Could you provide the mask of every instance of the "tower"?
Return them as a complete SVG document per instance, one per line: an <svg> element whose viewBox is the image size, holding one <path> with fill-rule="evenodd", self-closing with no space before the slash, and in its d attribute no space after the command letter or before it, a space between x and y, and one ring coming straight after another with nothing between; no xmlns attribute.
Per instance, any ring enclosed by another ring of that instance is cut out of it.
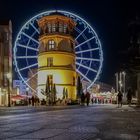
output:
<svg viewBox="0 0 140 140"><path fill-rule="evenodd" d="M56 88L56 95L58 100L58 98L62 99L63 98L63 94L64 88L67 92L67 97L72 100L76 100L76 75L77 77L76 71L75 58L76 58L74 49L75 45L75 43L73 35L73 30L76 24L71 18L56 13L51 15L42 17L38 22L39 27L40 31L39 42L40 43L39 47L38 62L38 94L39 98L44 98L44 97L41 93L42 89L43 90L45 91L46 83L48 79L52 86L54 83Z"/></svg>

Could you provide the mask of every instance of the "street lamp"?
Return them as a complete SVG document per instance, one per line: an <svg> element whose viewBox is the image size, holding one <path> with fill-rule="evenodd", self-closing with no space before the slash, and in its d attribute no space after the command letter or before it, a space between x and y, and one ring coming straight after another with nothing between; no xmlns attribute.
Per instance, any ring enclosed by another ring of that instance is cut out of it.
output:
<svg viewBox="0 0 140 140"><path fill-rule="evenodd" d="M116 79L116 93L118 93L118 73L115 73Z"/></svg>
<svg viewBox="0 0 140 140"><path fill-rule="evenodd" d="M27 105L29 105L29 101L28 97L29 93L29 87L26 87L26 97Z"/></svg>
<svg viewBox="0 0 140 140"><path fill-rule="evenodd" d="M12 74L8 73L6 75L7 80L8 92L8 107L11 107L11 103L10 90L10 81L11 75Z"/></svg>
<svg viewBox="0 0 140 140"><path fill-rule="evenodd" d="M125 79L126 75L125 71L122 72L123 78L123 91L125 95Z"/></svg>

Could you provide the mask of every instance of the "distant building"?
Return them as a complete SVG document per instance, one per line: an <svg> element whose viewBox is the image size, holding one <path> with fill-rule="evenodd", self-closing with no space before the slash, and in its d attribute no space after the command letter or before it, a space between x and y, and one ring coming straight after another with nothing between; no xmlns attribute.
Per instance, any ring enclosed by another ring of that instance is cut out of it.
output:
<svg viewBox="0 0 140 140"><path fill-rule="evenodd" d="M134 92L135 90L135 97L136 95L138 99L138 103L140 106L140 18L138 17L136 17L136 19L131 21L129 24L129 28L128 28L130 40L128 51L129 59L128 70L129 68L129 86L131 86L133 90Z"/></svg>
<svg viewBox="0 0 140 140"><path fill-rule="evenodd" d="M2 21L4 22L0 22L0 106L8 105L8 92L11 92L12 90L12 25L11 21Z"/></svg>
<svg viewBox="0 0 140 140"><path fill-rule="evenodd" d="M112 90L112 86L108 84L101 82L97 81L89 88L91 89L88 89L91 93L96 93L103 92L107 92ZM86 89L87 86L88 88L89 83L90 82L88 82L84 80L82 81L83 89Z"/></svg>
<svg viewBox="0 0 140 140"><path fill-rule="evenodd" d="M124 51L121 57L122 57L123 63L121 63L122 69L122 70L126 72L126 90L130 87L132 88L134 96L137 96L138 98L138 103L140 106L140 18L138 17L134 18L136 19L130 21L128 24L128 41L130 41L126 43L128 43L128 49L124 50Z"/></svg>
<svg viewBox="0 0 140 140"><path fill-rule="evenodd" d="M19 90L19 94L22 95L26 95L27 91L27 85L23 82L21 81L23 80L13 80L13 87L14 89L18 88Z"/></svg>

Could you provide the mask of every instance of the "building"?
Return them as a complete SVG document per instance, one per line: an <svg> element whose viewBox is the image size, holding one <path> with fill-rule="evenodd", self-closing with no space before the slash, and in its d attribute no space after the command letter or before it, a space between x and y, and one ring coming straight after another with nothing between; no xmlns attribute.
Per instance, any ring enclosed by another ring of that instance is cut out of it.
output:
<svg viewBox="0 0 140 140"><path fill-rule="evenodd" d="M63 97L63 93L64 89L67 90L68 98L72 100L76 100L76 84L77 78L75 60L76 56L74 51L75 43L73 35L73 30L76 24L72 19L63 15L57 13L47 16L45 16L38 21L38 23L40 30L39 43L40 41L38 60L38 94L39 98L45 98L41 92L41 90L46 90L46 83L48 82L50 83L52 87L55 83L56 89L56 94L58 100L58 98L62 99Z"/></svg>
<svg viewBox="0 0 140 140"><path fill-rule="evenodd" d="M131 21L129 24L128 29L130 42L129 43L129 47L127 53L129 57L129 61L128 66L129 72L128 70L129 77L128 81L131 81L128 83L130 87L132 87L134 93L135 91L135 96L137 97L138 101L138 105L140 105L140 18L138 17L136 17L136 19Z"/></svg>
<svg viewBox="0 0 140 140"><path fill-rule="evenodd" d="M19 94L20 95L26 95L27 91L27 89L28 89L26 84L21 80L13 80L13 90L14 88L13 92L14 95L15 95ZM15 91L16 91L17 88L18 90L17 94L15 94L16 92L14 92Z"/></svg>
<svg viewBox="0 0 140 140"><path fill-rule="evenodd" d="M8 105L9 107L10 103L10 93L12 90L12 25L11 21L2 21L4 22L0 22L0 106Z"/></svg>
<svg viewBox="0 0 140 140"><path fill-rule="evenodd" d="M133 92L133 96L137 97L139 106L140 104L140 18L138 17L134 18L136 19L131 20L128 24L127 35L128 33L128 43L127 41L128 47L124 52L122 56L123 64L121 62L122 68L122 70L126 72L126 81L125 79L126 85L126 92L130 86L131 87Z"/></svg>

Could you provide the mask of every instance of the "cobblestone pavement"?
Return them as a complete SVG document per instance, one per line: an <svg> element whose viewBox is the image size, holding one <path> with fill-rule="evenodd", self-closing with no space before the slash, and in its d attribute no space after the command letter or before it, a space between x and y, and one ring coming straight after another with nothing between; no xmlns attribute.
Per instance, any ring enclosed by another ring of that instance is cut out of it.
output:
<svg viewBox="0 0 140 140"><path fill-rule="evenodd" d="M113 105L95 105L88 107L79 107L68 109L61 110L45 111L39 111L27 113L0 115L0 140L140 140L140 109L137 109L126 106L119 108Z"/></svg>

